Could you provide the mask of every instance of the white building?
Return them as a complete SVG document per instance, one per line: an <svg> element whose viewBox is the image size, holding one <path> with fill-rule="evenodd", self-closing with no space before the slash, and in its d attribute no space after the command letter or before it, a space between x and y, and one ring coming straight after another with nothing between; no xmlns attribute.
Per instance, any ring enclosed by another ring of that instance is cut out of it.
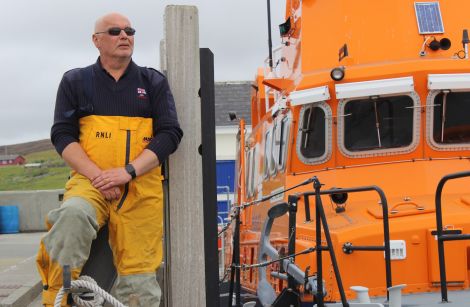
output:
<svg viewBox="0 0 470 307"><path fill-rule="evenodd" d="M216 128L216 147L218 199L219 215L219 223L225 222L226 214L229 202L233 202L234 196L234 184L236 145L236 137L238 130L238 120L231 121L228 114L232 112L236 114L238 118L244 118L247 125L247 130L251 130L251 100L250 96L252 83L249 81L240 81L238 82L215 82L215 106Z"/></svg>

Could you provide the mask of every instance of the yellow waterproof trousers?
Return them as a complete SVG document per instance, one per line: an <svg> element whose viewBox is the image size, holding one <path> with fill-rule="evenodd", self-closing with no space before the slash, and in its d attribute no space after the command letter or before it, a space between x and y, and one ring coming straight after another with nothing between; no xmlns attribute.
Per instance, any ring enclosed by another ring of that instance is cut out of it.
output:
<svg viewBox="0 0 470 307"><path fill-rule="evenodd" d="M99 191L92 186L90 180L79 174L73 173L65 188L64 202L61 207L50 212L47 219L49 231L42 240L37 258L37 264L43 283L43 305L54 305L55 296L62 285L62 267L69 264L72 269L72 278L76 280L82 267L88 258L92 241L101 227L107 223L109 227L109 240L118 274L118 279L115 288L117 298L127 305L129 294L138 294L141 306L158 306L161 293L155 278L155 272L162 260L162 232L163 198L160 167L136 178L121 188L121 199L114 201L107 201ZM152 120L148 118L140 118L97 116L93 115L80 119L80 144L92 161L96 163L103 170L116 167L122 167L137 157L152 138Z"/></svg>

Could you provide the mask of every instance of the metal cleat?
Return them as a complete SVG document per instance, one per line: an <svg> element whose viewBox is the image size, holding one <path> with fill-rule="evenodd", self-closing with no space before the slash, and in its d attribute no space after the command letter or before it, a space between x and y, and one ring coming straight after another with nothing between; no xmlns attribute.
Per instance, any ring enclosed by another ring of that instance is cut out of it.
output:
<svg viewBox="0 0 470 307"><path fill-rule="evenodd" d="M354 291L356 293L357 297L359 303L369 303L371 302L370 299L368 292L369 289L365 287L361 286L353 286L349 288Z"/></svg>
<svg viewBox="0 0 470 307"><path fill-rule="evenodd" d="M402 290L405 286L406 288L406 284L403 284L394 286L388 288L389 294L389 307L400 307L402 306L401 299L402 299L401 292L401 288Z"/></svg>

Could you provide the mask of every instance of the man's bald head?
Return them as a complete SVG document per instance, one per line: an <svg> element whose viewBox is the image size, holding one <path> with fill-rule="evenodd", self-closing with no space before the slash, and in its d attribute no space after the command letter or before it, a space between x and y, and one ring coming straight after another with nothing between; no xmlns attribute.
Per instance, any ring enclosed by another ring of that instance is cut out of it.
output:
<svg viewBox="0 0 470 307"><path fill-rule="evenodd" d="M111 26L117 23L118 22L124 22L130 26L131 24L128 18L125 16L119 13L114 12L105 15L97 19L95 23L94 33L99 32L105 31Z"/></svg>
<svg viewBox="0 0 470 307"><path fill-rule="evenodd" d="M95 23L95 30L92 36L93 42L100 53L100 58L103 65L110 62L129 63L133 52L134 40L134 29L131 28L131 23L127 17L118 13L109 13L99 18ZM114 31L110 32L108 31L112 28ZM126 30L132 30L130 32Z"/></svg>

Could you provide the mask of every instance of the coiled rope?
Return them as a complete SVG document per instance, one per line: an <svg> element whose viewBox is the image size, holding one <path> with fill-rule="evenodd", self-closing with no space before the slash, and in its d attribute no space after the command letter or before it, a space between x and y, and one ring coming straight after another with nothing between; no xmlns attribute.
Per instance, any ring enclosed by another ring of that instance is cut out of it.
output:
<svg viewBox="0 0 470 307"><path fill-rule="evenodd" d="M72 293L72 297L77 306L82 307L91 307L102 306L105 301L106 301L112 304L112 306L119 307L126 307L115 298L108 293L97 285L96 281L92 278L88 276L82 276L77 280L71 280L71 288L84 288L89 290L93 292L94 296L94 300L85 300L81 298L79 293ZM57 295L54 303L54 307L60 307L64 296L66 292L62 286Z"/></svg>

